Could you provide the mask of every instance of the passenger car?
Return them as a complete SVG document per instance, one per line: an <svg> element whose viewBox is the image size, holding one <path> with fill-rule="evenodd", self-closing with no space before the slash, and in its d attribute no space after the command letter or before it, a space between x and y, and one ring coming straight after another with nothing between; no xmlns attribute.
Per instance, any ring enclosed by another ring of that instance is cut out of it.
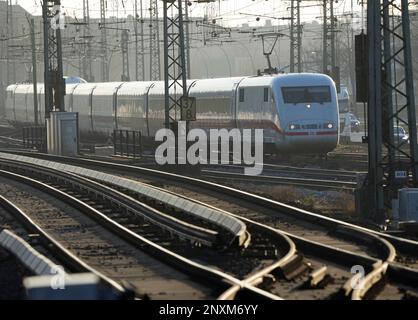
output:
<svg viewBox="0 0 418 320"><path fill-rule="evenodd" d="M187 80L189 96L196 98L196 120L190 123L190 128L215 129L264 129L264 145L278 152L311 153L325 154L337 147L339 125L337 95L334 82L329 76L321 74L300 73L245 77ZM164 82L160 81L142 82L76 83L66 85L65 110L79 113L79 126L81 133L110 136L115 129L140 131L144 137L154 137L157 130L164 127L165 103ZM16 125L34 122L33 85L12 85L7 88L6 113L7 120ZM40 84L38 88L39 118L44 116L44 86ZM172 94L180 98L181 90L175 91L172 86Z"/></svg>

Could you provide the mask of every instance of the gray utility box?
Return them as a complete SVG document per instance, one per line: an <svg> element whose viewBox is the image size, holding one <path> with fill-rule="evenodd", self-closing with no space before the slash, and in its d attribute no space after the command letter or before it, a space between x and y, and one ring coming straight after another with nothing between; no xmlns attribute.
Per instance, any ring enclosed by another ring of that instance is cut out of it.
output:
<svg viewBox="0 0 418 320"><path fill-rule="evenodd" d="M400 222L405 221L418 221L418 188L404 188L399 190L398 197L397 201L393 202L394 219Z"/></svg>
<svg viewBox="0 0 418 320"><path fill-rule="evenodd" d="M74 156L78 154L79 133L78 132L78 113L70 112L51 112L50 117L47 121L47 144L48 154L58 155L65 156Z"/></svg>

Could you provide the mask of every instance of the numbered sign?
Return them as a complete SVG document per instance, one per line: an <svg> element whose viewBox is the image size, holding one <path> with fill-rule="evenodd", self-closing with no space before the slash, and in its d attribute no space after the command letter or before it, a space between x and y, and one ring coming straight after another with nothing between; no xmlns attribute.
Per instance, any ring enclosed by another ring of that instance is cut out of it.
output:
<svg viewBox="0 0 418 320"><path fill-rule="evenodd" d="M195 121L196 119L196 98L194 97L182 97L182 101L181 120L184 121Z"/></svg>
<svg viewBox="0 0 418 320"><path fill-rule="evenodd" d="M395 171L395 178L398 179L407 179L408 177L408 175L407 171Z"/></svg>

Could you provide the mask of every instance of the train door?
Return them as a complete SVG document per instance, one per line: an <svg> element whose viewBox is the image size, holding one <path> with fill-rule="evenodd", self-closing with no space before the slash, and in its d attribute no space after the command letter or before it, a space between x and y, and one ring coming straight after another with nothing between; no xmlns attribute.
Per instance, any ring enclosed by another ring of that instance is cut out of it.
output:
<svg viewBox="0 0 418 320"><path fill-rule="evenodd" d="M79 84L73 86L71 91L68 95L68 92L66 95L68 99L68 105L66 105L66 110L70 112L73 112L73 105L74 103L73 94L76 89L79 85Z"/></svg>
<svg viewBox="0 0 418 320"><path fill-rule="evenodd" d="M30 97L29 96L29 92L31 88L29 87L28 87L25 93L25 114L24 121L22 122L29 123L29 119L28 104L28 99L32 98ZM32 96L33 98L33 95Z"/></svg>
<svg viewBox="0 0 418 320"><path fill-rule="evenodd" d="M90 93L89 94L89 112L90 124L91 132L94 132L93 114L93 95L96 88L97 87L93 87Z"/></svg>
<svg viewBox="0 0 418 320"><path fill-rule="evenodd" d="M44 111L45 107L44 96L44 88L43 86L38 89L39 94L38 92L38 114L39 124L42 124L44 120Z"/></svg>
<svg viewBox="0 0 418 320"><path fill-rule="evenodd" d="M150 133L149 118L149 95L150 91L155 85L155 83L152 83L147 89L145 95L145 106L146 122L147 136L150 137Z"/></svg>
<svg viewBox="0 0 418 320"><path fill-rule="evenodd" d="M17 86L16 86L13 91L13 117L15 122L17 121L16 118L16 92Z"/></svg>
<svg viewBox="0 0 418 320"><path fill-rule="evenodd" d="M243 98L245 94L245 89L240 87L241 82L247 78L243 78L233 84L232 95L233 99L231 99L232 103L231 109L232 111L231 113L234 117L233 122L234 120L234 127L238 129L238 105Z"/></svg>
<svg viewBox="0 0 418 320"><path fill-rule="evenodd" d="M188 90L187 88L188 96L191 98L195 98L196 117L195 121L191 121L191 122L189 126L189 130L195 126L198 120L197 100L198 98L191 93L192 88L197 84L197 80L189 81L188 79L187 84Z"/></svg>
<svg viewBox="0 0 418 320"><path fill-rule="evenodd" d="M16 106L15 99L15 94L17 86L15 85L14 84L11 88L9 85L10 90L7 90L6 95L7 95L6 102L6 118L10 120L8 121L15 122L16 122L15 109L15 104Z"/></svg>
<svg viewBox="0 0 418 320"><path fill-rule="evenodd" d="M118 130L118 125L117 102L117 98L118 92L120 89L126 82L124 82L122 83L114 89L113 96L113 115L112 113L113 121L113 126L114 130Z"/></svg>

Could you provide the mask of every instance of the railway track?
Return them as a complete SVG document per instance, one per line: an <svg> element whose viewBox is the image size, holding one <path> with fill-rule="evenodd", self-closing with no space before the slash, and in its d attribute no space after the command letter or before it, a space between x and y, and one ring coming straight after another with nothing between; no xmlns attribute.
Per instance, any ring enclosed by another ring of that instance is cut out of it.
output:
<svg viewBox="0 0 418 320"><path fill-rule="evenodd" d="M24 129L11 126L8 122L3 119L0 119L0 146L3 148L8 148L19 149L24 148L23 140L22 139L22 130Z"/></svg>
<svg viewBox="0 0 418 320"><path fill-rule="evenodd" d="M2 147L11 148L22 148L23 146L23 141L19 139L13 138L9 136L0 136L0 144Z"/></svg>
<svg viewBox="0 0 418 320"><path fill-rule="evenodd" d="M25 296L25 291L23 287L23 279L27 276L33 275L30 272L18 258L14 256L7 250L0 245L0 300L14 300L23 299ZM25 241L31 244L38 252L43 251L46 249L38 244L34 236L30 236L15 219L15 217L10 214L10 210L2 207L4 199L0 194L0 238L3 234L3 230L13 230L14 234L18 233L23 237L25 237Z"/></svg>
<svg viewBox="0 0 418 320"><path fill-rule="evenodd" d="M286 185L305 187L323 190L342 190L353 191L357 186L357 177L355 172L350 172L338 173L337 170L313 169L298 168L285 166L273 169L269 168L260 175L256 176L248 176L243 173L243 167L232 166L228 170L228 166L222 166L221 168L217 167L202 168L201 173L202 177L208 178L219 181L249 182L263 184Z"/></svg>
<svg viewBox="0 0 418 320"><path fill-rule="evenodd" d="M327 155L331 158L336 158L348 160L347 159L358 161L367 161L368 157L368 154L366 153L338 152L331 152Z"/></svg>
<svg viewBox="0 0 418 320"><path fill-rule="evenodd" d="M125 283L130 285L139 293L146 293L149 297L162 299L213 298L212 290L193 281L186 275L162 263L123 241L102 227L93 222L77 209L69 208L67 204L58 202L55 198L38 191L40 184L34 184L34 179L29 183L33 186L28 186L29 179L22 185L23 178L16 175L6 174L9 179L2 179L2 191L25 211L47 232L89 265L107 277L121 284ZM9 178L19 179L19 184ZM4 177L6 173L2 172L0 174ZM50 191L54 190L49 186Z"/></svg>
<svg viewBox="0 0 418 320"><path fill-rule="evenodd" d="M265 292L252 287L252 282L259 282L270 268L276 268L284 264L294 253L294 248L291 241L277 232L270 232L268 238L262 234L257 226L251 226L251 234L256 235L251 244L242 251L233 250L220 252L198 249L190 245L185 245L173 240L171 236L163 237L163 233L159 230L152 231L148 224L135 223L132 219L128 219L113 209L111 215L107 214L106 216L122 226L138 235L146 236L148 240L156 242L166 250L170 250L175 251L177 255L191 259L197 262L202 262L206 265L212 265L218 270L225 270L230 274L243 279L242 282L225 274L221 273L223 280L229 280L238 290L234 293L234 297L241 289L245 288L244 292L249 291L251 296L260 296L264 298L278 298L275 296L269 295ZM58 185L55 178L53 182L41 179L51 187L56 188L60 187L60 192L65 192L71 196L76 196L81 197L79 200L98 207L101 211L106 210L104 202L97 202L97 195L92 198L86 198L86 192L79 187L68 189L70 184L67 180L65 189ZM219 277L219 272L207 268ZM284 257L279 256L279 251L283 251L284 247ZM229 294L221 296L224 298L230 298ZM38 170L37 175L45 173ZM28 174L27 166L23 171ZM78 195L73 193L79 188ZM246 281L247 274L252 276ZM178 260L173 264L178 267ZM40 176L36 176L38 181ZM185 290L180 287L180 291ZM199 298L198 294L195 298ZM10 170L10 163L8 167Z"/></svg>
<svg viewBox="0 0 418 320"><path fill-rule="evenodd" d="M292 276L286 276L285 268L278 268L277 281L270 282L269 291L277 294L284 298L318 298L325 299L334 297L344 291L340 288L346 288L345 294L354 298L367 297L368 290L359 294L355 295L353 290L347 289L347 284L353 280L350 268L354 265L362 265L367 273L371 275L368 280L371 284L376 279L383 281L386 275L390 275L393 285L403 292L398 294L395 298L402 298L415 290L407 285L416 284L417 275L415 270L409 269L405 274L406 266L393 262L394 256L390 248L395 241L388 242L385 235L306 212L237 190L207 182L148 169L89 160L72 159L72 163L82 164L88 167L102 168L107 170L111 169L113 174L128 177L133 180L151 183L170 191L191 199L195 199L207 203L216 203L217 208L233 213L243 219L249 219L264 226L268 226L274 230L280 230L290 237L296 244L300 253L304 255L303 263L295 263L297 267L289 269L296 275ZM66 159L58 157L47 157L51 159L65 161ZM416 248L416 243L410 241L407 246ZM269 281L262 281L260 286L264 288ZM326 283L325 288L318 290L318 285L322 286ZM407 240L396 239L403 243ZM396 243L397 248L404 246Z"/></svg>
<svg viewBox="0 0 418 320"><path fill-rule="evenodd" d="M66 257L61 259L61 254L50 248L56 248L56 244L34 225L28 216L23 213L16 205L3 195L6 194L2 192L0 195L0 230L8 230L23 240L39 253L43 255L57 265L65 265L68 270L72 272L87 272L87 269L74 267L77 263L73 262L65 263L70 258ZM2 191L6 187L2 186Z"/></svg>
<svg viewBox="0 0 418 320"><path fill-rule="evenodd" d="M330 159L347 160L348 160L361 163L363 162L367 162L368 160L368 155L367 153L357 152L331 152L327 154ZM402 155L399 157L402 159L406 159L406 157Z"/></svg>
<svg viewBox="0 0 418 320"><path fill-rule="evenodd" d="M200 174L202 178L208 178L216 181L249 182L259 184L265 184L284 185L305 187L320 190L331 190L348 191L353 192L356 187L359 176L365 172L342 170L337 170L318 168L297 167L290 165L281 165L270 163L263 163L263 174L256 176L248 176L244 174L244 170L245 166L233 164L224 165L220 164L214 165L202 165L200 169ZM143 156L140 161L140 166L152 168L156 168L155 161L153 156ZM113 158L113 161L121 163L132 161L121 158Z"/></svg>
<svg viewBox="0 0 418 320"><path fill-rule="evenodd" d="M357 178L357 175L362 172L340 170L336 170L326 169L307 167L297 167L288 165L284 165L272 164L265 163L263 166L263 174L271 175L275 175L295 177L302 177L316 179L324 179L329 180L340 181L355 182ZM204 169L215 170L228 170L232 172L238 172L243 173L245 167L241 165L235 165L231 164L225 165L218 165L208 165L204 166Z"/></svg>
<svg viewBox="0 0 418 320"><path fill-rule="evenodd" d="M60 268L65 274L74 273L92 273L100 279L100 285L106 287L106 292L101 293L102 299L133 299L135 296L135 292L127 289L102 273L97 269L86 263L69 250L52 236L25 212L12 201L14 193L17 189L12 188L3 193L8 195L10 199L0 195L0 228L19 238L27 244L31 248L28 250L35 250L35 253L31 258L26 255L21 253L23 244L19 244L16 254L16 259L24 270L24 276L43 275L54 275ZM4 189L10 186L4 178L0 176L0 180L2 184L0 188ZM37 260L43 260L37 264L34 259L34 255L42 255L45 257ZM4 272L14 274L17 270L10 268ZM22 288L23 284L23 278L16 285ZM24 293L15 299L27 298ZM26 191L19 191L21 195L27 191L26 186L21 185ZM7 295L4 297L9 300L10 296ZM17 184L13 181L8 181L15 185ZM11 245L9 239L6 244ZM20 251L20 258L17 257ZM22 266L23 262L27 266Z"/></svg>
<svg viewBox="0 0 418 320"><path fill-rule="evenodd" d="M257 250L247 251L245 254L251 256L252 259L248 261L241 261L240 265L240 269L246 269L242 266L250 265L254 264L254 260L260 256L260 255L264 255L268 254L263 246L260 246L260 241L254 241L254 248L257 248ZM249 277L249 281L257 283L263 282L263 277L260 277L260 272L257 272ZM270 271L275 269L281 265L279 264L275 264L270 262L270 266L267 267L267 269L260 271L266 273ZM265 241L265 239L256 239L259 237L254 237L254 240L260 240ZM333 289L338 291L338 285ZM229 260L233 260L234 257L230 257ZM311 263L311 268L315 267ZM271 290L275 290L275 288L270 288ZM351 276L348 273L347 277ZM230 295L230 292L225 293ZM258 226L254 225L253 228ZM315 266L317 265L319 266L318 262ZM205 261L206 263L209 261ZM275 231L269 231L274 232ZM276 291L277 293L277 287Z"/></svg>
<svg viewBox="0 0 418 320"><path fill-rule="evenodd" d="M350 153L338 151L326 153L326 156L304 155L274 155L266 156L264 160L265 165L274 165L278 164L282 165L304 167L308 166L319 167L323 169L333 170L358 171L367 171L368 163L367 154L354 152Z"/></svg>

